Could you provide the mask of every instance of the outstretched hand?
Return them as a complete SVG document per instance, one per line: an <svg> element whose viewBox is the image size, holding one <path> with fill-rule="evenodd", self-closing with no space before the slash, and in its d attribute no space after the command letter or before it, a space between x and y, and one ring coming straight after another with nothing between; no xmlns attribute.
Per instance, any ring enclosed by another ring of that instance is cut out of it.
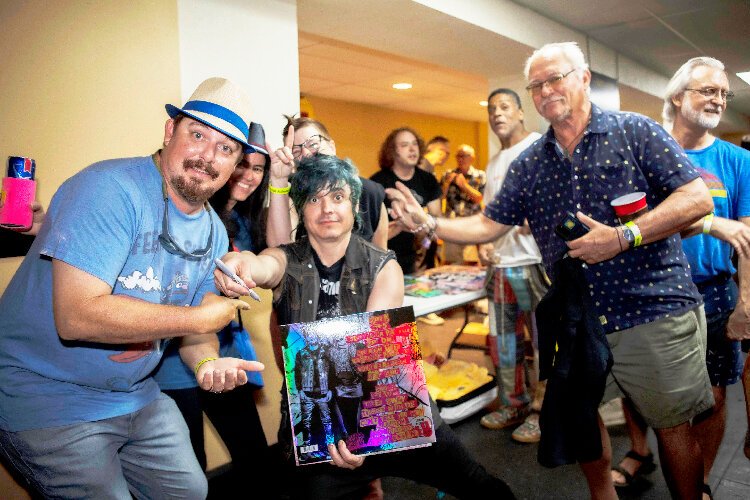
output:
<svg viewBox="0 0 750 500"><path fill-rule="evenodd" d="M589 227L589 232L583 236L567 243L569 248L568 255L573 258L578 258L584 261L588 264L593 264L605 261L614 257L622 251L620 236L616 228L600 223L579 211L575 214L578 219Z"/></svg>
<svg viewBox="0 0 750 500"><path fill-rule="evenodd" d="M427 216L423 209L414 197L410 189L398 180L393 188L389 188L385 189L386 194L391 202L391 207L389 211L392 219L397 221L408 230L412 231L426 222Z"/></svg>
<svg viewBox="0 0 750 500"><path fill-rule="evenodd" d="M251 289L258 286L252 278L252 267L257 257L248 251L242 253L234 252L230 252L223 256L222 260L227 266L231 270ZM221 291L223 295L234 298L242 296L248 295L247 289L233 280L219 269L217 267L214 271L214 279L216 287Z"/></svg>
<svg viewBox="0 0 750 500"><path fill-rule="evenodd" d="M199 368L196 377L199 384L202 389L216 393L228 391L240 386L246 384L248 380L246 371L260 371L264 369L264 365L256 361L249 361L238 358L222 357L202 364Z"/></svg>

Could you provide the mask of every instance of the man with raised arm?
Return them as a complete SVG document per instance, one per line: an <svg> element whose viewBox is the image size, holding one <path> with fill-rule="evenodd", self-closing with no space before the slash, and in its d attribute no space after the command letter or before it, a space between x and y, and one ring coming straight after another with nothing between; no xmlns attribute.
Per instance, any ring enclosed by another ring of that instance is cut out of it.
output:
<svg viewBox="0 0 750 500"><path fill-rule="evenodd" d="M526 63L527 88L538 112L552 124L547 134L513 161L500 192L481 214L462 220L436 219L425 214L404 186L388 192L398 200L392 203L395 217L408 228L425 228L445 240L467 243L489 242L504 234L513 226L528 223L555 287L567 285L554 277L553 269L572 269L580 279L573 284L578 302L585 305L587 331L603 336L582 339L591 342L603 341L605 352L594 350L585 354L604 356L600 377L607 380L589 380L593 398L587 401L591 423L574 430L600 442L596 447L567 435L576 446L569 455L541 457L551 466L578 460L586 477L592 498L617 498L610 471L611 449L606 428L594 413L596 404L626 393L655 430L662 452L662 467L673 497L692 498L699 497L704 478L700 450L691 427L692 418L714 405L704 359L706 328L700 295L692 282L678 233L711 212L713 205L706 185L674 139L652 120L637 114L605 111L591 103L588 94L591 75L582 53L575 43L554 43L536 50ZM631 192L644 192L650 210L624 225L618 220L609 202ZM587 233L566 243L554 230L567 218L568 211L589 228ZM550 356L545 360L557 384L569 374L559 358ZM541 448L559 436L547 433L543 423ZM549 382L541 419L548 408ZM570 320L581 310L566 311ZM589 367L570 367L580 373ZM564 411L553 416L565 418Z"/></svg>
<svg viewBox="0 0 750 500"><path fill-rule="evenodd" d="M300 161L297 171L291 179L290 195L307 235L297 231L297 240L293 243L267 249L256 256L249 252L227 254L223 260L251 287L273 288L274 308L280 324L307 322L367 311L374 311L399 307L403 302L403 274L392 251L381 250L352 232L358 214L357 207L362 188L355 169L344 161L330 155L315 155ZM507 485L491 475L471 457L447 424L441 422L437 408L433 406L433 418L437 441L429 447L364 457L351 454L343 441L327 446L335 467L328 465L304 466L296 471L294 498L330 499L343 498L363 498L372 480L385 476L400 476L431 485L460 498L514 498ZM285 389L282 390L280 442L291 451L292 434ZM246 290L221 273L215 272L217 284L228 297L246 294Z"/></svg>

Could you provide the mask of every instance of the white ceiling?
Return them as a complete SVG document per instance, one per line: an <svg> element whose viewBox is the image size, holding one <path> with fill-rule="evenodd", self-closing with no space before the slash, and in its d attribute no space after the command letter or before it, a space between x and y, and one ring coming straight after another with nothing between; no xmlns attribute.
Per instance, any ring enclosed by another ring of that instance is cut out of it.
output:
<svg viewBox="0 0 750 500"><path fill-rule="evenodd" d="M730 106L746 115L750 115L750 86L734 75L738 72L750 71L750 0L633 0L625 2L621 0L599 0L595 2L579 0L556 1L540 0L512 0L517 3L579 31L655 71L669 77L688 59L699 56L715 57L724 63L730 80L730 85L737 95Z"/></svg>
<svg viewBox="0 0 750 500"><path fill-rule="evenodd" d="M481 121L486 120L486 110L478 104L486 98L488 82L485 77L455 70L313 35L299 32L300 84L302 94L377 105L388 108L417 112L466 120ZM398 82L409 82L414 86L407 90L394 90L391 85Z"/></svg>
<svg viewBox="0 0 750 500"><path fill-rule="evenodd" d="M519 75L532 48L408 0L382 0L375 2L356 0L298 0L301 92L305 94L455 118L482 121L486 119L486 110L477 104L486 97L489 83L504 75ZM668 78L685 60L698 55L710 55L723 60L732 76L730 82L737 95L730 107L750 116L750 87L732 75L737 71L750 70L750 0L638 0L627 2L616 0L583 1L515 0L516 2L583 33ZM621 86L621 108L659 118L661 100L636 89ZM390 85L401 81L413 83L413 89L397 92Z"/></svg>

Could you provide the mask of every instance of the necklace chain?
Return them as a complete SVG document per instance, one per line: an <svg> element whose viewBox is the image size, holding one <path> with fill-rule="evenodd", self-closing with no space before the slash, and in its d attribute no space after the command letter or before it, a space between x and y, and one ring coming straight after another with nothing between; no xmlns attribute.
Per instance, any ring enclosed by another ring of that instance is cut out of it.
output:
<svg viewBox="0 0 750 500"><path fill-rule="evenodd" d="M582 136L588 127L590 123L591 119L591 115L590 114L586 123L582 129L563 149L563 157L568 160L572 162L572 155L569 151L569 148Z"/></svg>

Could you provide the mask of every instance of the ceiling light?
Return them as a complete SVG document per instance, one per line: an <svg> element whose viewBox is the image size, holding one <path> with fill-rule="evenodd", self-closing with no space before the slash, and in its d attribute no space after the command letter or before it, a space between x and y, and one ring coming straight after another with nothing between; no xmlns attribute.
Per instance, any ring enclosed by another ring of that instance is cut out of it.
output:
<svg viewBox="0 0 750 500"><path fill-rule="evenodd" d="M479 102L479 105L483 107L487 107L488 105L488 101L484 100L483 100Z"/></svg>
<svg viewBox="0 0 750 500"><path fill-rule="evenodd" d="M407 90L412 88L412 84L404 82L400 83L393 83L392 87L397 90Z"/></svg>
<svg viewBox="0 0 750 500"><path fill-rule="evenodd" d="M750 85L750 71L745 71L747 72L742 72L736 73L737 76L745 82Z"/></svg>

